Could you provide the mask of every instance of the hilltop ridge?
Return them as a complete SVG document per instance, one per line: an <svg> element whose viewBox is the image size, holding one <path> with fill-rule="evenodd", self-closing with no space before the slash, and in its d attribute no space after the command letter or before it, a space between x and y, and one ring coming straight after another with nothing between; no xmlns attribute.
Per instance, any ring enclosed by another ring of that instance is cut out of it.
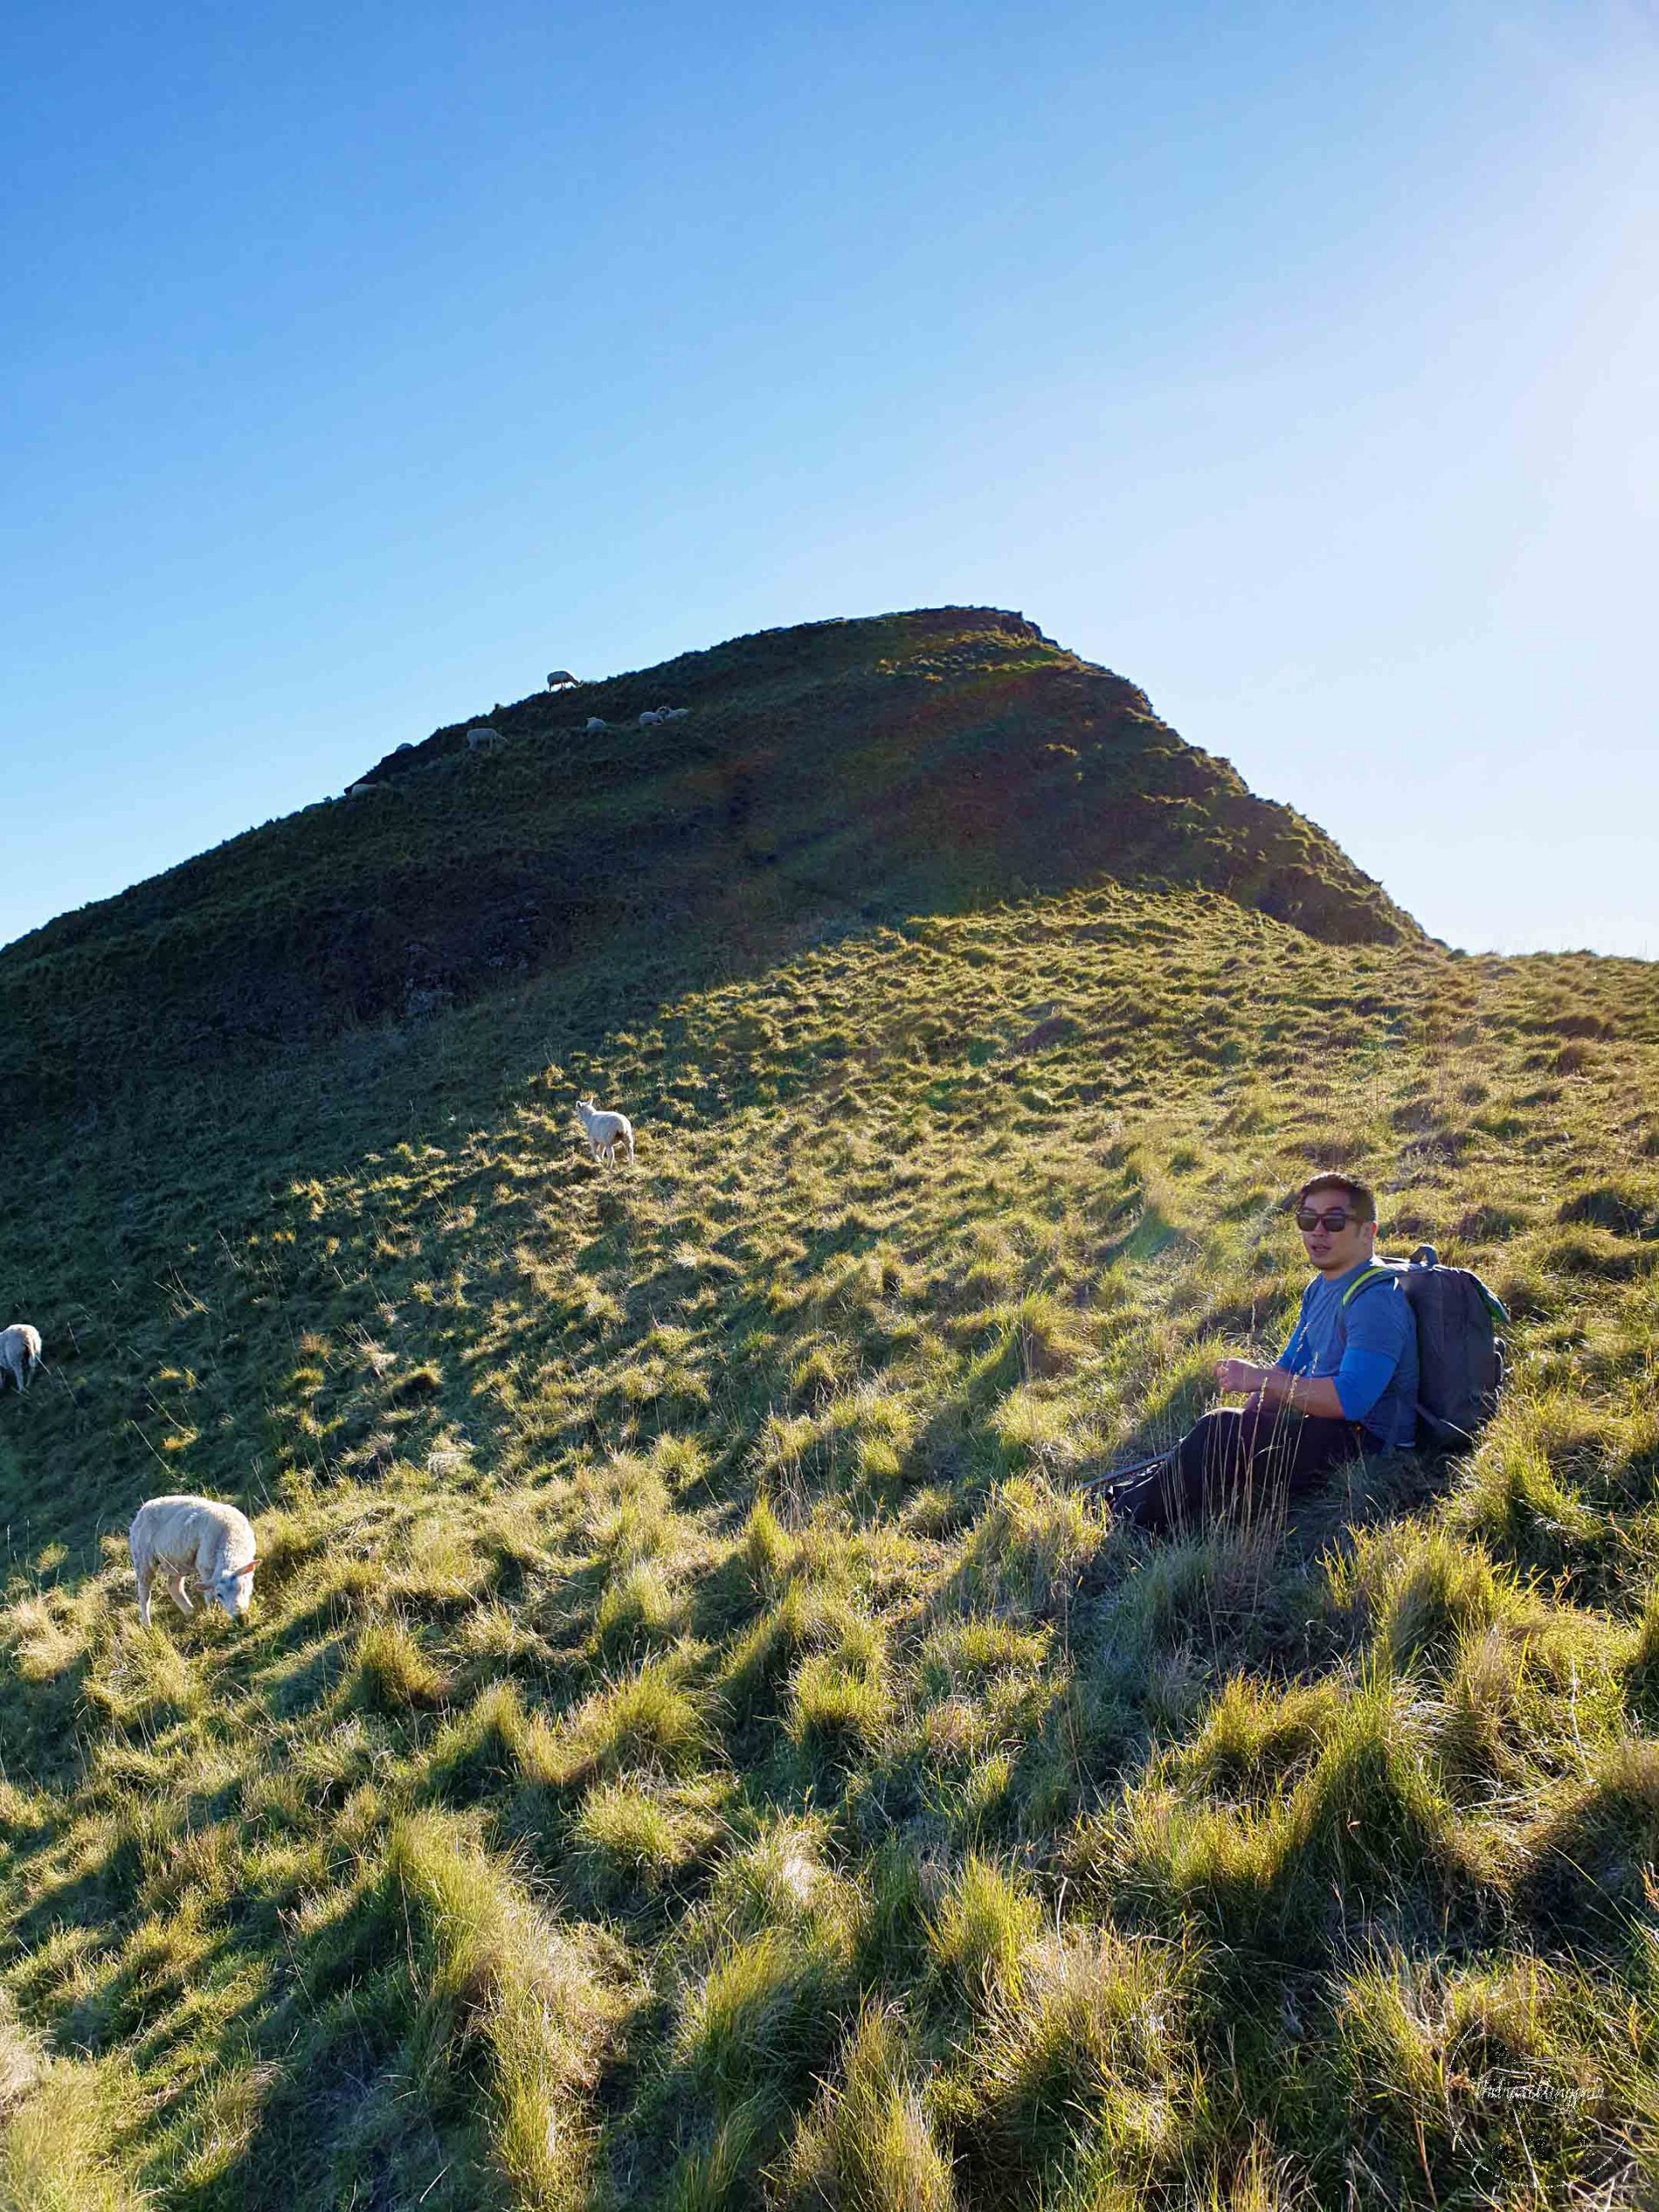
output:
<svg viewBox="0 0 1659 2212"><path fill-rule="evenodd" d="M322 803L255 830L110 899L61 917L0 952L0 1111L15 1117L100 1096L159 1061L194 1065L299 1046L359 1025L420 1017L567 963L601 938L626 962L650 958L665 928L725 962L766 956L811 931L1100 880L1205 887L1332 944L1416 940L1418 927L1319 830L1287 807L1255 798L1229 764L1182 741L1134 683L1058 646L1020 613L946 607L761 632L658 664L492 709L496 748L469 751L465 722L447 726L367 768L369 795ZM641 729L641 711L685 705L685 718Z"/></svg>

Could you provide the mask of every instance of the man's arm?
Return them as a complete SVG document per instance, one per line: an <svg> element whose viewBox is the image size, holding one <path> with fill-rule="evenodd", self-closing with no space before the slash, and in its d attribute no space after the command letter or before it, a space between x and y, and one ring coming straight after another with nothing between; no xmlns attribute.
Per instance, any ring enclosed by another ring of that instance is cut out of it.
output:
<svg viewBox="0 0 1659 2212"><path fill-rule="evenodd" d="M1239 1359L1217 1362L1216 1376L1222 1389L1259 1393L1263 1401L1315 1417L1359 1422L1372 1410L1392 1379L1403 1348L1405 1329L1413 1325L1403 1292L1395 1286L1357 1300L1349 1315L1344 1353L1334 1375L1317 1377L1289 1373L1281 1363L1267 1370Z"/></svg>
<svg viewBox="0 0 1659 2212"><path fill-rule="evenodd" d="M1269 1403L1281 1404L1296 1412L1318 1418L1342 1420L1353 1418L1344 1408L1337 1376L1317 1377L1297 1374L1275 1367L1266 1371L1261 1388L1262 1397Z"/></svg>
<svg viewBox="0 0 1659 2212"><path fill-rule="evenodd" d="M1345 1350L1334 1377L1344 1407L1343 1418L1359 1422L1373 1409L1392 1381L1404 1351L1407 1335L1415 1325L1403 1290L1395 1282L1369 1287L1353 1300L1346 1316Z"/></svg>
<svg viewBox="0 0 1659 2212"><path fill-rule="evenodd" d="M1323 1411L1323 1403L1316 1405L1302 1395L1292 1395L1288 1385L1299 1382L1322 1401L1325 1394L1306 1377L1297 1373L1296 1362L1302 1336L1306 1296L1305 1291L1293 1330L1273 1365L1266 1368L1239 1358L1228 1358L1217 1362L1215 1371L1219 1387L1224 1391L1264 1395L1270 1402L1288 1404L1299 1411L1313 1413Z"/></svg>
<svg viewBox="0 0 1659 2212"><path fill-rule="evenodd" d="M1344 1410L1335 1377L1314 1377L1292 1373L1279 1364L1267 1369L1243 1360L1227 1359L1217 1363L1217 1379L1223 1391L1257 1392L1268 1403L1284 1405L1294 1411L1316 1417L1341 1420L1355 1418Z"/></svg>

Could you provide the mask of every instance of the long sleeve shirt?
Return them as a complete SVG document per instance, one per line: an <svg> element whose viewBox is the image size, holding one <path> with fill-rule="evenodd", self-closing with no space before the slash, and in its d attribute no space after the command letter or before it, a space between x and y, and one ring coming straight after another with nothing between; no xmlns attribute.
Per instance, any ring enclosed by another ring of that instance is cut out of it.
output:
<svg viewBox="0 0 1659 2212"><path fill-rule="evenodd" d="M1368 1283L1344 1308L1343 1295L1363 1271L1376 1263L1368 1259L1334 1280L1316 1274L1303 1293L1296 1325L1274 1365L1294 1374L1333 1380L1344 1419L1363 1425L1370 1441L1382 1449L1411 1445L1415 1436L1418 1368L1415 1324L1402 1287L1391 1277Z"/></svg>

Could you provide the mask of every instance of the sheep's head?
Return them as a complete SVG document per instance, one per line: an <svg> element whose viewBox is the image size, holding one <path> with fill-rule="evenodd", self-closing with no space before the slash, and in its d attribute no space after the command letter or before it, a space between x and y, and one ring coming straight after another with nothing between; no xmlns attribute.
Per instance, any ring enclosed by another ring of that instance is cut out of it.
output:
<svg viewBox="0 0 1659 2212"><path fill-rule="evenodd" d="M253 1567L251 1561L247 1567L219 1574L208 1589L209 1602L219 1605L232 1619L241 1619L248 1613L252 1599Z"/></svg>

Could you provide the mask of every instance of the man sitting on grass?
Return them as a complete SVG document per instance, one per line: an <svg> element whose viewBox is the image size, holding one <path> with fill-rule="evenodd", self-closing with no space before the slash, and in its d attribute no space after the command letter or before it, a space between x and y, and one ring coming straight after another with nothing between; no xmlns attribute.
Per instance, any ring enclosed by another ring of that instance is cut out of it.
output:
<svg viewBox="0 0 1659 2212"><path fill-rule="evenodd" d="M1294 1216L1315 1275L1304 1292L1296 1325L1274 1365L1265 1369L1237 1357L1217 1361L1215 1374L1223 1391L1248 1393L1244 1407L1207 1413L1157 1465L1117 1496L1118 1512L1142 1528L1160 1532L1215 1515L1259 1522L1332 1467L1364 1452L1408 1446L1414 1439L1418 1374L1415 1324L1402 1287L1392 1276L1374 1279L1344 1304L1344 1296L1373 1259L1376 1229L1374 1195L1365 1185L1341 1175L1319 1174L1301 1188Z"/></svg>

